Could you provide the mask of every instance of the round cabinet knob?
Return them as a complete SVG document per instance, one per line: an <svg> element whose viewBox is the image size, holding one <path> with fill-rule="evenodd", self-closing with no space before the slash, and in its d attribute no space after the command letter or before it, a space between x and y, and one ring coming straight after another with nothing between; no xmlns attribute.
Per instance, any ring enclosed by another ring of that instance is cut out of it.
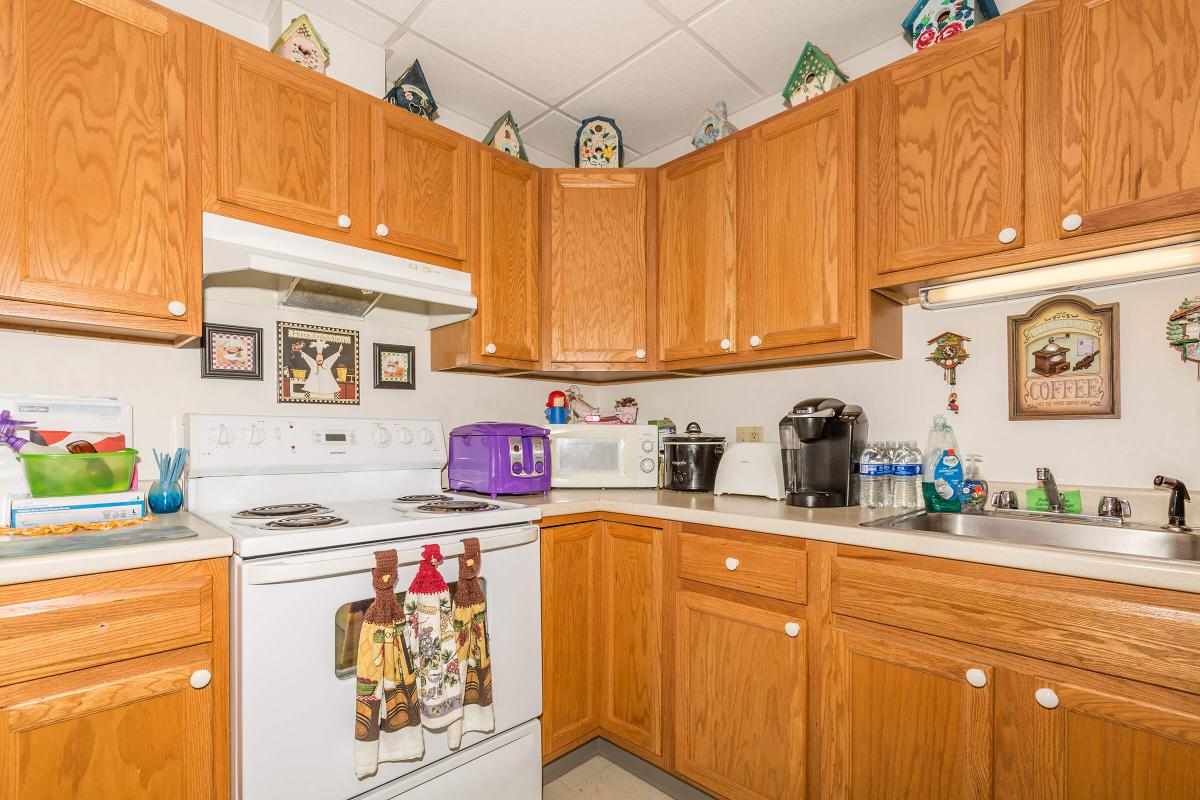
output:
<svg viewBox="0 0 1200 800"><path fill-rule="evenodd" d="M654 462L648 458L643 458L640 463L640 467L641 471L648 474L654 470L655 466Z"/></svg>
<svg viewBox="0 0 1200 800"><path fill-rule="evenodd" d="M488 343L484 349L487 354L495 354L497 351L497 346L493 343Z"/></svg>
<svg viewBox="0 0 1200 800"><path fill-rule="evenodd" d="M730 339L727 338L720 341L720 345L721 349L727 351L731 349L732 343Z"/></svg>
<svg viewBox="0 0 1200 800"><path fill-rule="evenodd" d="M407 445L413 443L413 434L410 428L404 427L399 430L399 439L402 444Z"/></svg>
<svg viewBox="0 0 1200 800"><path fill-rule="evenodd" d="M196 689L201 689L209 685L212 678L212 674L209 670L203 669L197 669L189 676L189 682L192 687Z"/></svg>
<svg viewBox="0 0 1200 800"><path fill-rule="evenodd" d="M794 638L798 636L800 632L800 624L794 621L790 621L785 624L784 630L788 637Z"/></svg>
<svg viewBox="0 0 1200 800"><path fill-rule="evenodd" d="M646 355L646 350L638 348L635 352L635 357L639 360L645 359Z"/></svg>
<svg viewBox="0 0 1200 800"><path fill-rule="evenodd" d="M178 300L168 302L167 309L170 314L176 317L183 317L187 312L187 308L186 304Z"/></svg>
<svg viewBox="0 0 1200 800"><path fill-rule="evenodd" d="M972 687L981 688L987 685L987 675L983 670L976 668L971 668L966 671L965 676L967 681Z"/></svg>
<svg viewBox="0 0 1200 800"><path fill-rule="evenodd" d="M1077 214L1071 214L1063 218L1061 225L1064 231L1070 232L1078 230L1083 225L1083 219L1081 215Z"/></svg>
<svg viewBox="0 0 1200 800"><path fill-rule="evenodd" d="M337 223L340 227L345 229L351 227L352 222L350 217L345 214L341 214L337 219Z"/></svg>
<svg viewBox="0 0 1200 800"><path fill-rule="evenodd" d="M371 436L373 445L381 448L387 447L392 441L392 437L389 431L382 425L376 425Z"/></svg>
<svg viewBox="0 0 1200 800"><path fill-rule="evenodd" d="M1004 244L1009 244L1013 242L1017 239L1018 233L1016 229L1011 227L1006 227L999 233L999 241Z"/></svg>
<svg viewBox="0 0 1200 800"><path fill-rule="evenodd" d="M379 223L376 228L376 234L380 237L388 237L390 230L387 225L383 223Z"/></svg>
<svg viewBox="0 0 1200 800"><path fill-rule="evenodd" d="M754 348L759 347L762 343L762 338L756 335L754 335L749 338L749 345Z"/></svg>
<svg viewBox="0 0 1200 800"><path fill-rule="evenodd" d="M739 559L732 557L728 557L725 561L725 565L728 571L735 571L740 565Z"/></svg>
<svg viewBox="0 0 1200 800"><path fill-rule="evenodd" d="M1044 708L1049 709L1054 709L1058 707L1059 703L1059 699L1056 693L1051 688L1044 687L1036 690L1035 695L1035 699L1038 704Z"/></svg>

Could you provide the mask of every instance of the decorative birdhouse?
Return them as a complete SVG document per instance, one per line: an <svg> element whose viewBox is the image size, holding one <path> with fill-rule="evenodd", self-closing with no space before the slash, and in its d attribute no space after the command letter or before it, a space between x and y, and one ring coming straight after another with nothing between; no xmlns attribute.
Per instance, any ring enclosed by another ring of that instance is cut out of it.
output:
<svg viewBox="0 0 1200 800"><path fill-rule="evenodd" d="M807 42L784 88L782 95L792 107L796 106L846 83L849 79L836 65L827 54L810 42Z"/></svg>
<svg viewBox="0 0 1200 800"><path fill-rule="evenodd" d="M272 52L324 75L330 60L330 52L306 14L302 14L293 20L280 36L272 48Z"/></svg>
<svg viewBox="0 0 1200 800"><path fill-rule="evenodd" d="M525 161L529 160L519 133L519 129L510 111L506 111L493 125L482 143Z"/></svg>
<svg viewBox="0 0 1200 800"><path fill-rule="evenodd" d="M1032 353L1034 360L1033 372L1046 377L1054 376L1069 369L1070 365L1068 360L1069 352L1068 348L1060 345L1056 342L1054 337L1050 337L1046 344L1039 350Z"/></svg>
<svg viewBox="0 0 1200 800"><path fill-rule="evenodd" d="M718 101L713 108L707 108L693 129L692 140L693 146L698 149L736 132L737 130L728 120L727 107L724 101Z"/></svg>
<svg viewBox="0 0 1200 800"><path fill-rule="evenodd" d="M1185 299L1169 317L1166 334L1169 345L1179 352L1182 360L1197 363L1197 379L1200 380L1200 296Z"/></svg>
<svg viewBox="0 0 1200 800"><path fill-rule="evenodd" d="M415 60L395 81L393 87L387 94L384 99L389 102L431 120L438 107L433 97L419 61Z"/></svg>
<svg viewBox="0 0 1200 800"><path fill-rule="evenodd" d="M607 117L597 116L583 120L577 132L575 155L575 166L593 168L621 167L623 160L623 150L622 135L614 120Z"/></svg>
<svg viewBox="0 0 1200 800"><path fill-rule="evenodd" d="M994 0L918 0L903 22L904 34L917 52L959 34L986 20L999 16L999 11Z"/></svg>

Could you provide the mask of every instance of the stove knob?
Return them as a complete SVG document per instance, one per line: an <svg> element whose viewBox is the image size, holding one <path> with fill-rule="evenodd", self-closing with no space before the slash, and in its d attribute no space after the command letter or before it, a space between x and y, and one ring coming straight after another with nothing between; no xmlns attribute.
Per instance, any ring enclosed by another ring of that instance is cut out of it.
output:
<svg viewBox="0 0 1200 800"><path fill-rule="evenodd" d="M433 443L433 435L431 430L422 428L419 433L418 436L420 443L428 445Z"/></svg>
<svg viewBox="0 0 1200 800"><path fill-rule="evenodd" d="M230 441L230 437L227 425L221 424L212 430L211 437L214 443L219 446L224 446L228 445Z"/></svg>
<svg viewBox="0 0 1200 800"><path fill-rule="evenodd" d="M383 448L387 447L392 442L392 437L388 430L382 424L377 424L372 432L371 437L372 442L376 447Z"/></svg>
<svg viewBox="0 0 1200 800"><path fill-rule="evenodd" d="M399 428L399 440L401 444L406 445L413 443L413 435L412 430L406 427Z"/></svg>
<svg viewBox="0 0 1200 800"><path fill-rule="evenodd" d="M653 471L654 467L654 463L650 458L646 458L641 460L640 465L641 470L645 473L649 473Z"/></svg>
<svg viewBox="0 0 1200 800"><path fill-rule="evenodd" d="M249 429L247 440L248 444L254 446L258 446L263 443L262 432L259 426L253 424Z"/></svg>

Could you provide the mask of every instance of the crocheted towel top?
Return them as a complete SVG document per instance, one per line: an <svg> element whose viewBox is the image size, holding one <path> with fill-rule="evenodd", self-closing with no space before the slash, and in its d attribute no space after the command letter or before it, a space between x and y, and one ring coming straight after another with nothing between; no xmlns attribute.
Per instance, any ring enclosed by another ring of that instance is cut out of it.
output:
<svg viewBox="0 0 1200 800"><path fill-rule="evenodd" d="M365 621L382 625L386 625L403 619L403 612L396 598L397 566L397 555L395 550L375 551L376 566L372 571L372 581L376 596L364 615Z"/></svg>
<svg viewBox="0 0 1200 800"><path fill-rule="evenodd" d="M459 578L454 597L455 603L460 606L484 603L484 597L478 579L481 567L481 556L479 540L473 537L462 540L464 551L459 557Z"/></svg>
<svg viewBox="0 0 1200 800"><path fill-rule="evenodd" d="M422 560L415 577L409 587L409 591L424 594L433 594L448 591L448 586L438 571L437 566L441 564L443 560L439 545L431 544L422 547Z"/></svg>

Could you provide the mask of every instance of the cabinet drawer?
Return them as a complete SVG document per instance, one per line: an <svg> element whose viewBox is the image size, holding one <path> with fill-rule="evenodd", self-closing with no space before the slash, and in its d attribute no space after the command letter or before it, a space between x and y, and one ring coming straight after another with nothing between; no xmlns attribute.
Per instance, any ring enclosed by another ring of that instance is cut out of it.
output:
<svg viewBox="0 0 1200 800"><path fill-rule="evenodd" d="M747 534L728 535L722 530L685 525L678 537L678 571L680 577L757 595L798 603L806 603L806 555L799 540L792 546L769 544L766 537Z"/></svg>
<svg viewBox="0 0 1200 800"><path fill-rule="evenodd" d="M833 565L832 609L834 613L1049 661L1192 692L1200 682L1200 664L1195 655L1200 646L1200 598L1188 594L895 553L840 547Z"/></svg>
<svg viewBox="0 0 1200 800"><path fill-rule="evenodd" d="M199 562L0 587L0 686L206 642L212 639L213 580L204 562Z"/></svg>

